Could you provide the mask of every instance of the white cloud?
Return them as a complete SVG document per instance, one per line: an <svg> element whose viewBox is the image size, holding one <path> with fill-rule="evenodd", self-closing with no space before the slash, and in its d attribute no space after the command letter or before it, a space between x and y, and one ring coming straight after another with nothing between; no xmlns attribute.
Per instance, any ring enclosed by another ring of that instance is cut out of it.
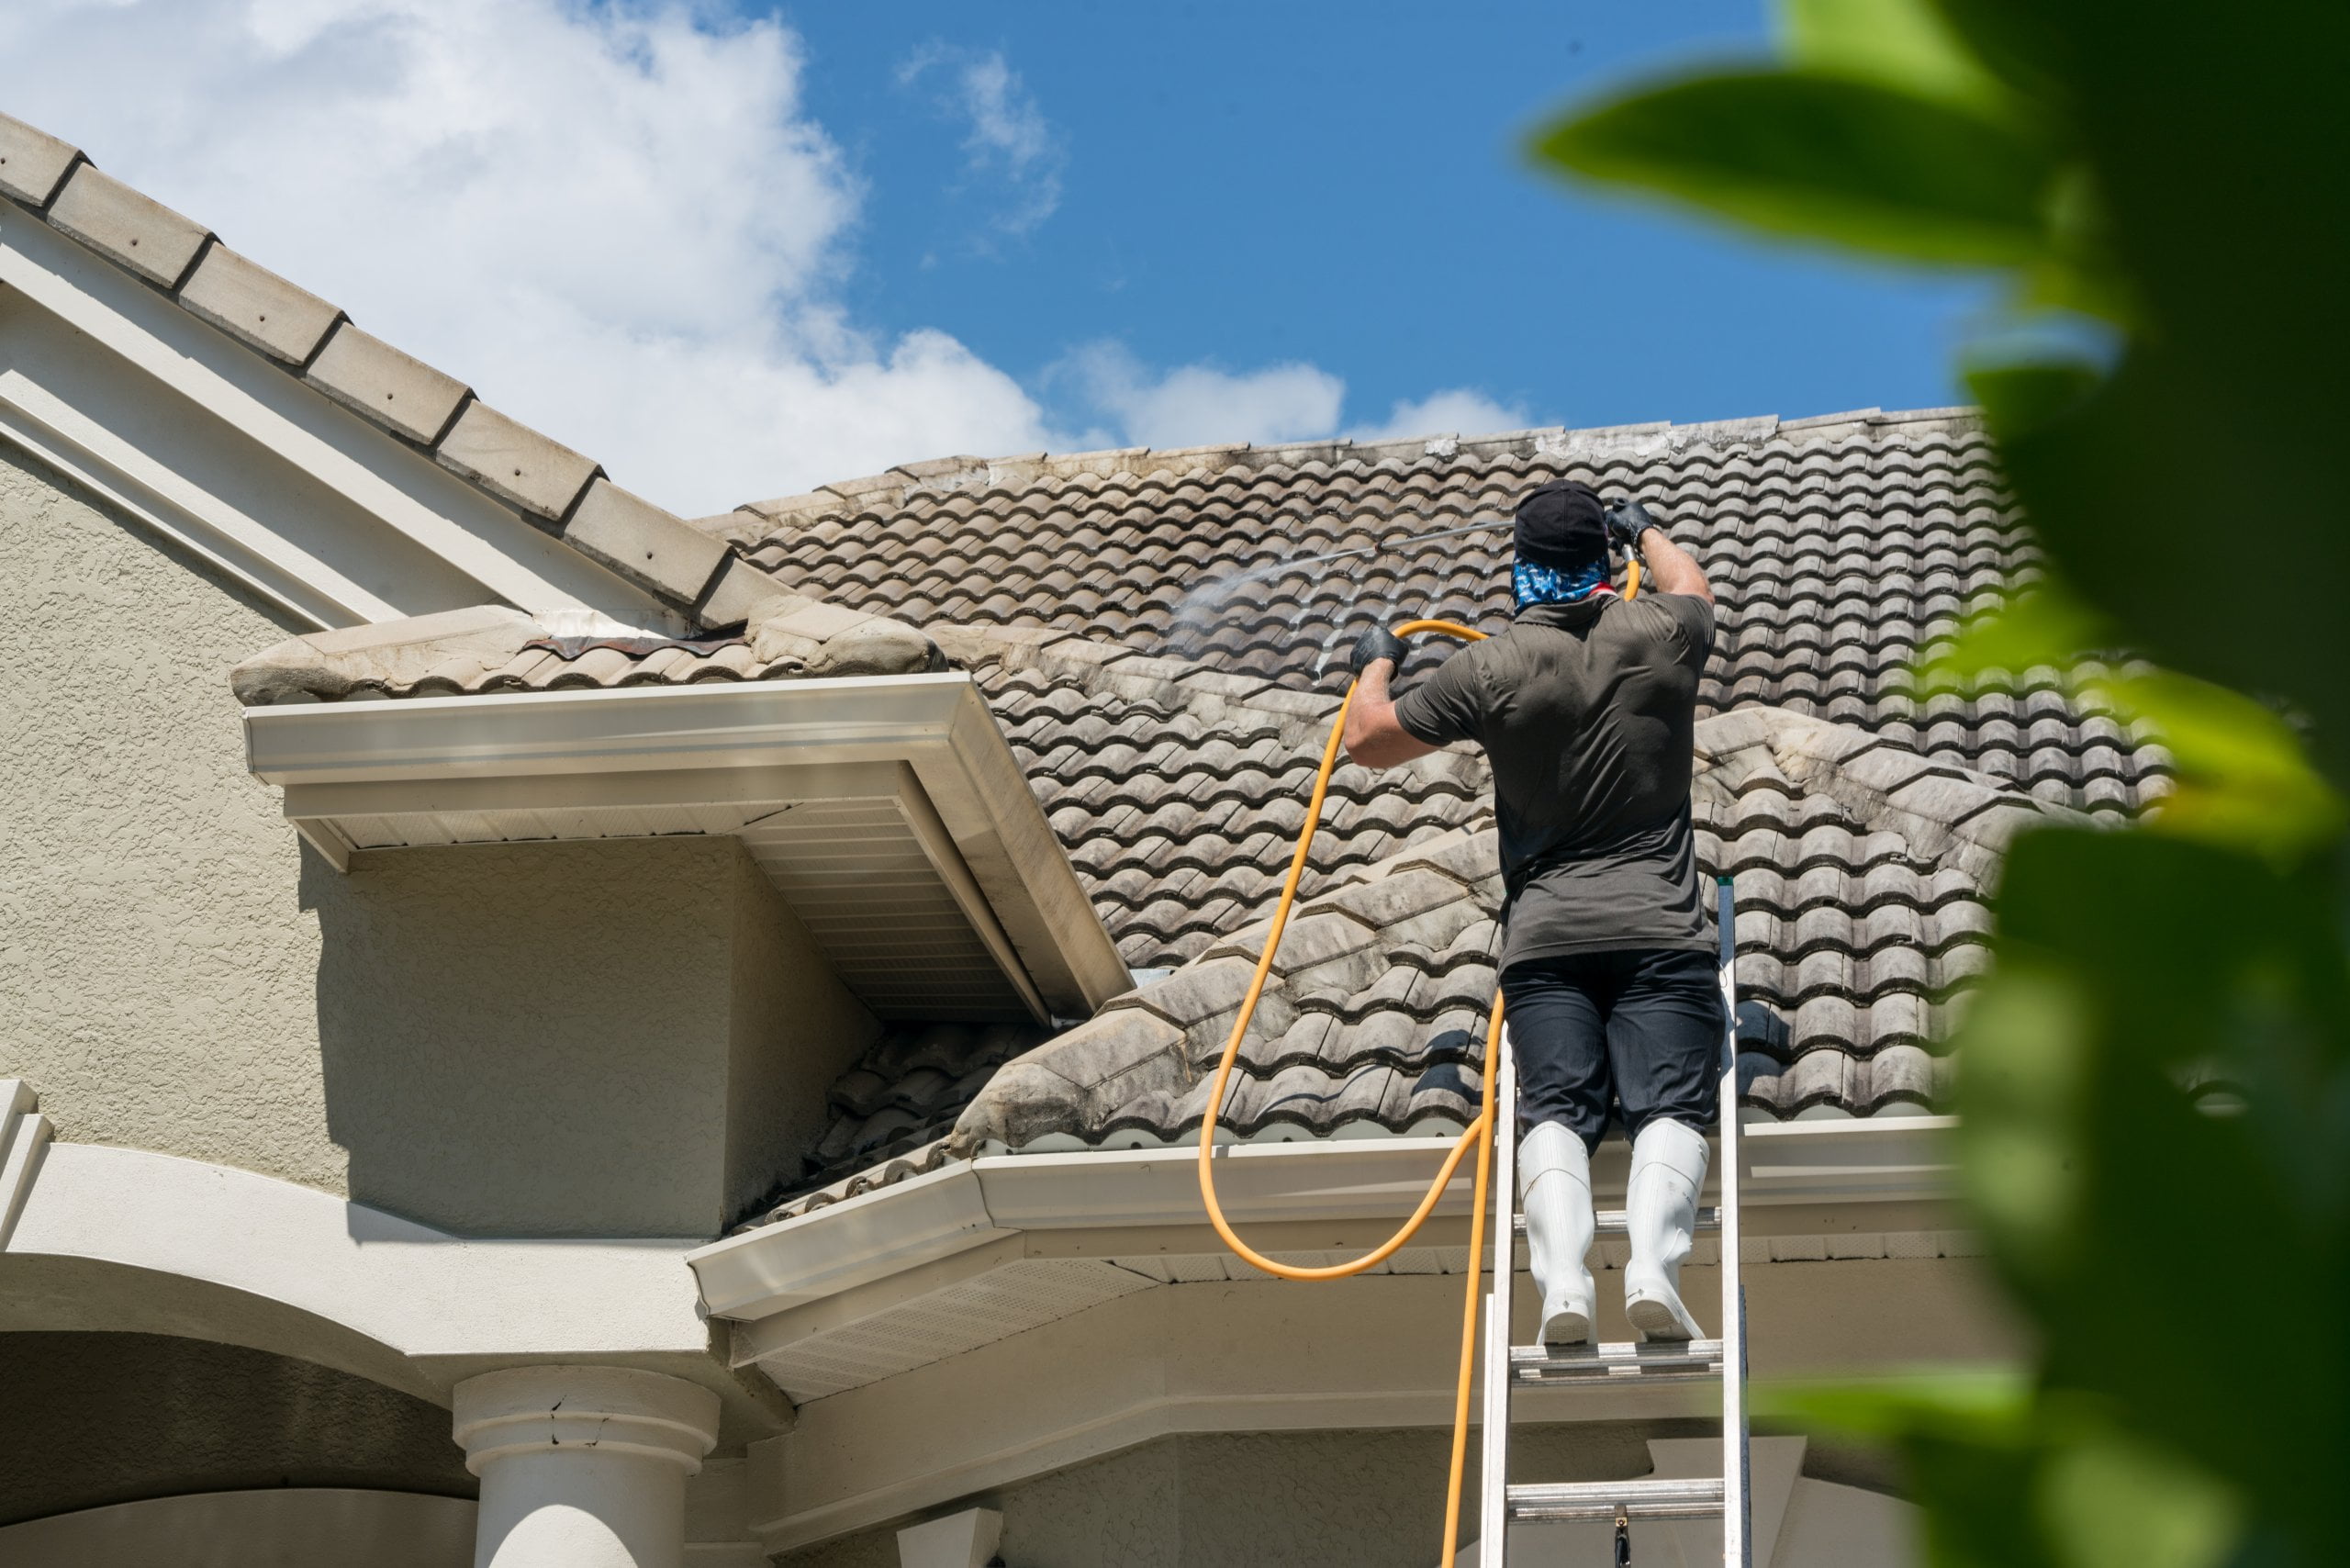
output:
<svg viewBox="0 0 2350 1568"><path fill-rule="evenodd" d="M900 87L914 87L938 68L951 73L953 98L946 107L967 127L962 144L968 174L1002 184L1006 189L1006 205L991 218L992 228L1016 237L1033 230L1058 208L1067 151L1033 95L1000 50L961 51L934 41L909 57L896 73Z"/></svg>
<svg viewBox="0 0 2350 1568"><path fill-rule="evenodd" d="M865 194L800 101L802 58L796 35L774 21L711 21L710 9L642 0L9 0L0 6L0 60L39 62L0 82L0 107L84 146L102 167L219 231L229 244L341 306L371 331L472 383L492 404L603 462L619 482L691 514L945 454L1315 438L1340 428L1344 382L1315 365L1151 368L1114 343L1079 351L1047 375L1077 431L1058 430L1021 384L939 330L889 336L860 329L842 307L847 234ZM1061 151L1051 129L999 55L953 60L970 155L1057 192ZM1524 421L1463 392L1398 408L1392 422L1468 430Z"/></svg>
<svg viewBox="0 0 2350 1568"><path fill-rule="evenodd" d="M1290 362L1237 375L1206 365L1190 365L1153 374L1120 344L1097 342L1073 354L1047 373L1053 382L1074 386L1085 404L1115 419L1125 444L1173 447L1226 442L1279 442L1335 434L1346 387L1342 379L1308 364Z"/></svg>
<svg viewBox="0 0 2350 1568"><path fill-rule="evenodd" d="M1455 388L1438 391L1423 399L1396 401L1384 422L1351 428L1348 433L1359 441L1377 441L1427 434L1487 434L1529 429L1531 419L1523 406L1500 403L1472 388Z"/></svg>
<svg viewBox="0 0 2350 1568"><path fill-rule="evenodd" d="M100 165L222 232L225 241L347 308L364 326L474 384L487 399L603 461L619 480L679 510L704 511L942 452L1020 450L1046 443L1040 410L1014 381L934 330L885 342L857 330L838 309L843 237L862 196L826 135L801 109L798 40L775 22L710 24L680 6L574 6L562 0L14 0L0 10L0 59L41 62L40 71L11 72L0 96L10 112L83 145Z"/></svg>

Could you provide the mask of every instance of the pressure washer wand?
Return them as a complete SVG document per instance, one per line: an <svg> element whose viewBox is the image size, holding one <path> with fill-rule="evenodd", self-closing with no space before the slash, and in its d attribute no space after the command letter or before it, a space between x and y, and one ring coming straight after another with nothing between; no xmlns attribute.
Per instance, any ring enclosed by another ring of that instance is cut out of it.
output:
<svg viewBox="0 0 2350 1568"><path fill-rule="evenodd" d="M1639 537L1649 527L1662 527L1638 500L1628 497L1605 507L1603 514L1611 544L1621 548L1626 561L1626 584L1623 596L1627 600L1637 599L1645 565L1638 545Z"/></svg>

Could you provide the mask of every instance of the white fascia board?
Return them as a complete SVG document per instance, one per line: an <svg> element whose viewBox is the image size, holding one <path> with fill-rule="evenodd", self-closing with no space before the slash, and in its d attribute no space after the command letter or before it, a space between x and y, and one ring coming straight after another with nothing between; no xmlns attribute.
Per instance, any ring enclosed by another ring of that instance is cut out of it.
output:
<svg viewBox="0 0 2350 1568"><path fill-rule="evenodd" d="M706 800L714 777L735 772L765 798L830 798L848 771L880 764L909 767L963 866L944 870L952 884L967 874L1035 991L1052 1013L1083 1017L1130 985L1128 974L997 724L967 673L274 705L244 710L248 763L254 775L286 790L285 813L298 823L330 823L334 814L386 813L406 811L481 810L494 789L500 805L580 805L608 789L613 802L648 803L671 785Z"/></svg>
<svg viewBox="0 0 2350 1568"><path fill-rule="evenodd" d="M949 674L687 685L274 705L244 709L250 769L266 782L290 788L317 784L889 762L946 746L958 706L977 698L968 675Z"/></svg>
<svg viewBox="0 0 2350 1568"><path fill-rule="evenodd" d="M0 438L74 480L308 625L321 630L397 618L397 608L298 546L279 538L245 511L196 486L11 366L0 367Z"/></svg>
<svg viewBox="0 0 2350 1568"><path fill-rule="evenodd" d="M755 1320L1007 1236L1041 1232L1190 1226L1201 1233L1203 1251L1218 1248L1201 1208L1192 1151L1174 1148L981 1157L697 1249L687 1256L712 1316ZM1742 1191L1750 1206L1944 1203L1950 1198L1953 1117L1899 1117L1866 1121L1790 1123L1741 1128L1751 1164ZM1426 1189L1452 1138L1401 1137L1221 1147L1216 1156L1218 1199L1236 1226L1301 1221L1402 1220ZM1467 1215L1474 1182L1466 1160L1433 1212L1439 1217ZM1625 1175L1619 1145L1604 1148L1594 1182L1602 1197L1620 1197Z"/></svg>
<svg viewBox="0 0 2350 1568"><path fill-rule="evenodd" d="M420 547L479 587L479 595L531 610L588 607L658 627L665 610L647 595L355 416L35 218L0 202L0 282L82 335L84 353L99 353L130 371L137 407L115 422L98 409L70 409L18 375L6 389L10 414L0 433L63 458L68 470L129 499L134 510L307 619L347 625L458 607L449 602L394 603L353 580L362 562L335 566L147 455L107 425L146 426L166 409L213 421L270 453L299 477Z"/></svg>

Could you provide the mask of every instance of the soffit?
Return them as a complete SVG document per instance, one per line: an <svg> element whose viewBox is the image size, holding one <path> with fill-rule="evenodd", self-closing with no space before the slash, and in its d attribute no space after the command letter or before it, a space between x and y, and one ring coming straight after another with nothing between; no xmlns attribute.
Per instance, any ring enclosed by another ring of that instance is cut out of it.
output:
<svg viewBox="0 0 2350 1568"><path fill-rule="evenodd" d="M1129 980L968 678L948 675L453 700L288 704L246 710L249 759L256 775L285 787L285 813L311 838L346 852L433 845L722 833L741 837L856 992L883 1018L1044 1019L1088 1014Z"/></svg>

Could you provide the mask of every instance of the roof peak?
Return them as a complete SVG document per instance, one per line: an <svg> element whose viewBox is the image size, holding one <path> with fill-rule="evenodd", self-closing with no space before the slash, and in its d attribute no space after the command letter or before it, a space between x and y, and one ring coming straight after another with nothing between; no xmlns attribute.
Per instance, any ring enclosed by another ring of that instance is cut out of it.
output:
<svg viewBox="0 0 2350 1568"><path fill-rule="evenodd" d="M599 464L494 409L463 381L411 357L360 329L344 310L278 276L229 247L216 233L101 170L82 150L0 112L0 208L10 203L159 293L255 355L354 414L688 621L706 627L740 620L749 602L782 590L708 532L612 484Z"/></svg>

